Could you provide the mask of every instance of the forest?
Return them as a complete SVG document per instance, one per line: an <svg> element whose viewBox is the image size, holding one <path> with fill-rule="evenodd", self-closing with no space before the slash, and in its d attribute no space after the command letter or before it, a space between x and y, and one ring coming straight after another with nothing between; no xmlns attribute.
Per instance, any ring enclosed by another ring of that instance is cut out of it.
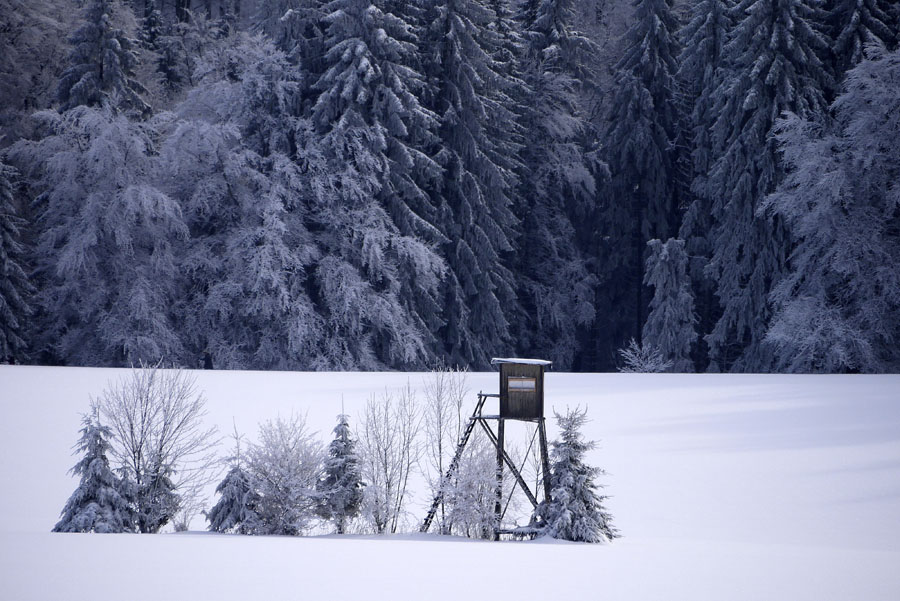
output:
<svg viewBox="0 0 900 601"><path fill-rule="evenodd" d="M155 361L188 368L276 370L420 370L442 365L485 370L492 355L545 357L562 371L781 372L888 372L900 369L900 144L900 4L884 0L97 0L0 0L0 362L115 367Z"/></svg>

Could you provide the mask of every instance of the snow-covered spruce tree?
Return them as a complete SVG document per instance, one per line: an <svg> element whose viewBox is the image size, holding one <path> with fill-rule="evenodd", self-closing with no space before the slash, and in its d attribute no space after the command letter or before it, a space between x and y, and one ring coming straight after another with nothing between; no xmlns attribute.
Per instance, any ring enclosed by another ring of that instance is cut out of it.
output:
<svg viewBox="0 0 900 601"><path fill-rule="evenodd" d="M672 150L678 123L675 99L675 79L678 45L675 36L676 24L671 0L636 0L632 25L627 34L627 49L616 67L616 91L607 117L606 156L611 175L606 201L600 210L601 254L608 257L604 268L610 279L601 289L602 310L620 316L612 321L609 343L615 349L630 337L640 338L647 302L643 287L644 255L647 240L655 238L668 238L675 231L675 158ZM612 349L600 349L607 353Z"/></svg>
<svg viewBox="0 0 900 601"><path fill-rule="evenodd" d="M351 436L348 415L338 415L338 423L334 430L335 437L329 445L324 463L323 478L317 483L317 490L322 496L318 511L319 516L327 520L333 520L338 534L345 534L347 522L358 515L363 496L360 461L356 449L356 442Z"/></svg>
<svg viewBox="0 0 900 601"><path fill-rule="evenodd" d="M258 528L259 520L256 510L258 502L258 497L252 487L247 473L238 465L233 465L224 478L216 488L216 493L220 496L219 500L206 514L210 531L219 532L235 532L241 534L251 534Z"/></svg>
<svg viewBox="0 0 900 601"><path fill-rule="evenodd" d="M895 371L900 363L896 342L900 332L900 275L895 267L900 259L900 190L896 181L900 170L900 154L896 141L900 136L900 98L897 94L897 82L900 77L900 50L888 53L875 44L868 49L869 57L847 72L845 90L832 105L836 121L834 132L811 120L792 115L777 124L777 139L789 172L784 181L766 201L765 208L783 218L797 242L791 256L790 268L771 294L775 313L765 339L774 351L776 369L793 372L860 372Z"/></svg>
<svg viewBox="0 0 900 601"><path fill-rule="evenodd" d="M588 270L585 241L578 238L575 223L591 218L597 191L595 176L604 168L584 145L590 127L578 106L580 93L591 88L593 75L588 67L595 45L575 28L572 0L543 0L536 8L534 16L523 9L525 51L523 79L527 90L522 105L525 139L521 154L523 169L517 206L522 217L523 250L517 270L522 274L519 295L530 319L516 332L520 345L531 355L548 357L563 369L571 368L579 349L577 334L591 325L595 316L594 293L598 279Z"/></svg>
<svg viewBox="0 0 900 601"><path fill-rule="evenodd" d="M80 441L76 445L76 451L84 453L84 458L72 468L71 473L81 478L79 485L67 502L62 512L60 521L53 528L53 532L82 532L115 533L134 531L134 517L132 508L127 497L123 492L122 480L111 470L107 456L111 432L109 428L100 424L96 415L84 415Z"/></svg>
<svg viewBox="0 0 900 601"><path fill-rule="evenodd" d="M494 58L500 41L491 26L495 16L482 0L427 0L425 22L429 24L421 39L420 48L429 85L427 106L440 117L435 157L444 170L443 184L431 191L433 201L439 208L438 220L447 242L441 248L449 268L441 290L445 324L438 334L445 347L445 356L450 363L465 366L486 366L491 356L511 344L510 316L518 313L515 283L510 264L519 224L512 210L512 194L516 187L520 133L510 99L505 92L509 85Z"/></svg>
<svg viewBox="0 0 900 601"><path fill-rule="evenodd" d="M561 437L551 443L551 498L542 502L534 512L540 526L541 535L564 540L598 543L619 537L617 529L613 526L611 516L603 506L606 497L598 493L600 486L595 480L604 474L602 470L585 463L587 453L595 448L596 443L584 441L580 430L587 421L586 410L568 410L565 415L555 414Z"/></svg>
<svg viewBox="0 0 900 601"><path fill-rule="evenodd" d="M40 350L50 350L60 360L79 365L121 365L162 358L179 359L182 349L180 337L173 325L172 310L177 293L176 282L179 244L187 234L179 204L155 187L156 162L153 138L156 134L151 123L136 123L107 109L80 106L60 114L50 111L37 113L35 117L48 134L38 141L21 141L10 148L9 157L31 180L39 224L35 252L39 289L35 302L43 317L36 342Z"/></svg>
<svg viewBox="0 0 900 601"><path fill-rule="evenodd" d="M27 344L24 338L26 322L32 312L29 300L35 290L24 268L25 252L21 236L25 221L19 217L14 205L13 184L17 175L15 170L0 159L0 363L11 362L20 362L24 359Z"/></svg>
<svg viewBox="0 0 900 601"><path fill-rule="evenodd" d="M227 460L231 466L226 475L216 488L219 500L208 512L204 512L209 525L209 530L216 532L235 532L241 534L253 534L259 530L260 524L258 512L259 497L245 468L245 459L241 450L242 437L235 426L234 437L234 452Z"/></svg>
<svg viewBox="0 0 900 601"><path fill-rule="evenodd" d="M57 95L63 111L78 106L105 106L114 111L131 111L145 115L151 110L141 97L143 86L133 78L137 60L134 50L136 44L116 22L128 13L118 0L90 0L85 9L83 23L71 36L69 40L73 48L69 60L69 65L60 78Z"/></svg>
<svg viewBox="0 0 900 601"><path fill-rule="evenodd" d="M831 39L833 58L833 73L837 83L843 80L846 71L862 61L865 46L869 44L878 44L889 50L894 48L898 40L898 26L897 15L891 15L891 9L896 10L896 3L889 0L829 0L826 4L828 33Z"/></svg>
<svg viewBox="0 0 900 601"><path fill-rule="evenodd" d="M819 56L828 46L816 27L814 5L807 0L742 0L731 11L737 25L723 49L723 59L728 65L713 96L715 121L712 125L713 162L708 175L695 181L696 192L712 200L710 237L713 251L707 272L716 282L716 292L722 312L711 333L706 336L714 369L736 371L769 369L771 360L762 344L772 312L767 298L774 283L780 279L791 246L781 218L768 219L757 212L764 197L775 189L785 172L772 135L775 120L783 111L792 111L802 117L823 118L826 112L823 90L829 87L829 76Z"/></svg>
<svg viewBox="0 0 900 601"><path fill-rule="evenodd" d="M321 476L322 453L319 445L307 430L305 416L295 415L288 418L277 417L260 425L258 442L251 444L248 451L246 468L251 480L251 486L259 496L257 508L260 524L256 534L298 535L305 531L314 517L321 496L316 490L316 484Z"/></svg>
<svg viewBox="0 0 900 601"><path fill-rule="evenodd" d="M665 242L655 239L648 242L649 255L647 259L644 283L654 288L649 314L643 328L643 344L659 349L664 359L671 363L670 370L674 372L694 372L691 356L691 349L697 338L693 298L687 270L688 259L684 241L672 238Z"/></svg>
<svg viewBox="0 0 900 601"><path fill-rule="evenodd" d="M161 156L167 175L167 191L182 202L190 235L190 251L182 289L189 291L178 314L184 319L180 329L194 359L208 352L216 368L303 369L334 367L323 358L323 321L309 294L309 273L320 258L319 248L307 228L311 191L325 167L318 167L314 141L298 149L298 140L309 130L297 116L299 83L285 57L260 38L252 38L237 34L209 63L208 74L176 109L182 120L176 123L162 146Z"/></svg>
<svg viewBox="0 0 900 601"><path fill-rule="evenodd" d="M259 498L253 487L249 476L239 464L234 464L216 488L216 493L220 495L220 499L210 510L207 514L210 531L219 532L236 532L240 534L252 534L260 529L259 517L257 511Z"/></svg>
<svg viewBox="0 0 900 601"><path fill-rule="evenodd" d="M330 340L325 343L334 366L372 368L383 365L406 367L427 363L436 345L428 324L436 322L436 294L445 265L425 236L437 237L437 231L404 203L411 198L420 203L424 196L413 173L434 164L409 144L416 130L430 127L435 117L420 105L414 92L422 85L421 76L408 66L415 49L406 24L396 16L384 12L367 0L336 0L327 4L326 70L315 86L320 93L311 115L326 162L330 185L311 215L325 256L312 275ZM412 227L398 228L398 223L415 221ZM415 289L427 296L416 303Z"/></svg>

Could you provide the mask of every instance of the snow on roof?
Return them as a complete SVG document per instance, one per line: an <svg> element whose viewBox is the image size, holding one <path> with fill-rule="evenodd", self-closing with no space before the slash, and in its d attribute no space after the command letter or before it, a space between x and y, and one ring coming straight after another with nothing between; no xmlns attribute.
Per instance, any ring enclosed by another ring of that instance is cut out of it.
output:
<svg viewBox="0 0 900 601"><path fill-rule="evenodd" d="M515 358L491 358L491 365L506 363L527 364L548 366L552 365L552 361L550 361L539 359Z"/></svg>

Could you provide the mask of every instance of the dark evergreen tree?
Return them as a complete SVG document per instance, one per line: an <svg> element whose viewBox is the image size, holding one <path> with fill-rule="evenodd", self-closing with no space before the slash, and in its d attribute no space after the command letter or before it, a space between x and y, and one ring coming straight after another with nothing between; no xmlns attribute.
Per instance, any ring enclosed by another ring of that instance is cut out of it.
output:
<svg viewBox="0 0 900 601"><path fill-rule="evenodd" d="M83 419L82 435L76 446L76 451L84 453L85 457L72 468L71 473L81 478L79 486L66 503L59 522L53 528L53 532L87 532L108 533L131 532L134 528L132 508L123 492L122 482L110 468L108 458L110 429L98 423L96 417L85 415Z"/></svg>
<svg viewBox="0 0 900 601"><path fill-rule="evenodd" d="M584 441L580 430L587 420L585 411L577 409L568 411L565 415L555 414L561 437L551 443L551 497L540 504L534 511L542 535L558 539L594 543L608 541L619 536L617 529L613 526L611 516L603 506L606 497L598 493L600 486L595 480L605 472L585 463L587 453L595 448L595 442Z"/></svg>
<svg viewBox="0 0 900 601"><path fill-rule="evenodd" d="M117 0L90 0L85 9L83 24L72 35L69 40L73 47L68 67L61 76L58 87L58 99L63 111L80 105L91 106L104 105L115 111L134 111L140 114L148 114L149 108L140 95L144 90L134 77L134 70L137 60L134 50L135 44L122 29L116 27L115 20L118 11L124 10Z"/></svg>
<svg viewBox="0 0 900 601"><path fill-rule="evenodd" d="M830 80L819 54L828 49L824 38L815 27L816 12L808 0L743 0L734 7L735 29L723 49L723 59L728 65L713 96L715 121L712 125L713 162L708 175L695 180L695 191L712 201L710 237L713 252L706 272L716 281L716 292L722 313L708 337L713 370L766 370L771 364L762 343L771 314L767 296L782 274L791 245L781 219L769 220L757 214L761 200L779 184L784 172L772 135L775 119L786 110L804 117L822 118L826 113L824 94Z"/></svg>
<svg viewBox="0 0 900 601"><path fill-rule="evenodd" d="M522 79L526 87L521 109L525 140L521 154L523 165L517 208L523 217L521 258L517 267L521 283L519 296L530 319L516 330L519 346L529 355L547 357L562 369L570 369L579 353L578 333L590 327L595 317L594 292L598 281L587 265L586 245L575 224L590 220L597 191L596 177L605 168L584 144L591 129L579 107L579 96L592 87L593 74L588 67L596 46L575 28L573 3L569 0L542 0L532 11L530 5L525 6L520 16L524 26L525 52Z"/></svg>
<svg viewBox="0 0 900 601"><path fill-rule="evenodd" d="M608 334L600 356L610 360L616 348L633 336L639 342L646 312L647 299L643 287L644 253L648 239L667 238L675 231L677 220L675 191L676 161L674 147L679 121L675 92L678 46L675 36L676 26L671 0L635 0L634 22L627 34L627 48L616 68L616 89L609 113L606 146L611 179L600 217L601 245L598 253L605 258L603 269L609 280L603 283L600 314L620 317L600 326Z"/></svg>
<svg viewBox="0 0 900 601"><path fill-rule="evenodd" d="M338 423L334 430L335 438L329 445L324 463L323 476L316 488L322 496L318 511L319 516L327 520L333 520L338 534L345 534L347 521L358 515L363 496L363 486L360 467L356 449L356 442L351 437L348 415L338 415Z"/></svg>
<svg viewBox="0 0 900 601"><path fill-rule="evenodd" d="M894 48L898 39L898 26L897 15L892 15L890 10L896 10L896 3L889 0L829 0L826 4L828 31L832 41L833 67L836 84L841 81L846 71L864 59L863 52L866 44L877 44L889 50Z"/></svg>
<svg viewBox="0 0 900 601"><path fill-rule="evenodd" d="M232 466L222 481L216 488L216 493L220 495L220 500L206 513L210 531L219 532L236 532L240 534L253 534L259 530L259 517L256 510L259 502L258 495L253 488L250 478L240 465L236 464Z"/></svg>
<svg viewBox="0 0 900 601"><path fill-rule="evenodd" d="M670 363L669 372L693 372L691 352L697 337L695 328L696 320L690 282L687 272L688 257L685 251L684 240L670 239L665 242L654 240L649 241L644 283L654 289L648 316L643 328L643 346L659 350L662 360Z"/></svg>
<svg viewBox="0 0 900 601"><path fill-rule="evenodd" d="M251 29L263 33L280 50L288 56L303 69L314 74L321 74L322 56L325 50L325 31L327 24L324 19L326 12L324 0L264 0L259 2L253 16L253 25Z"/></svg>
<svg viewBox="0 0 900 601"><path fill-rule="evenodd" d="M25 250L22 240L22 233L25 221L19 217L14 205L13 184L17 176L16 171L0 160L0 362L20 362L24 359L27 346L24 336L27 320L31 314L30 297L35 291L25 270Z"/></svg>
<svg viewBox="0 0 900 601"><path fill-rule="evenodd" d="M153 8L152 2L148 2L146 14L141 23L141 29L139 37L141 44L146 48L154 52L159 50L160 40L164 34L164 23L160 11Z"/></svg>
<svg viewBox="0 0 900 601"><path fill-rule="evenodd" d="M174 518L181 506L181 498L175 491L171 469L164 465L155 465L136 488L135 518L138 531L142 533L156 533Z"/></svg>
<svg viewBox="0 0 900 601"><path fill-rule="evenodd" d="M443 284L442 301L445 324L439 332L449 364L487 367L491 356L512 346L510 317L519 312L514 279L510 266L519 226L518 220L512 210L512 194L516 186L520 135L504 75L494 60L501 40L491 26L496 16L481 0L428 0L425 21L429 26L421 41L424 66L430 87L428 105L439 118L438 140L434 153L445 174L441 185L431 190L433 201L439 209L437 219L447 241L441 249L449 268Z"/></svg>
<svg viewBox="0 0 900 601"><path fill-rule="evenodd" d="M699 0L691 5L690 19L679 33L683 50L679 57L678 81L687 99L687 112L686 119L688 156L690 163L688 182L692 187L696 178L708 173L713 159L712 128L716 116L713 110L713 95L723 75L722 49L731 28L730 0ZM715 282L705 273L712 251L709 235L711 226L711 200L702 194L697 194L695 189L689 200L680 226L679 237L685 241L685 249L689 258L689 269L697 310L699 331L704 335L710 332L718 316L718 309L715 297ZM708 362L708 349L702 336L695 347L694 362L699 371L705 370Z"/></svg>

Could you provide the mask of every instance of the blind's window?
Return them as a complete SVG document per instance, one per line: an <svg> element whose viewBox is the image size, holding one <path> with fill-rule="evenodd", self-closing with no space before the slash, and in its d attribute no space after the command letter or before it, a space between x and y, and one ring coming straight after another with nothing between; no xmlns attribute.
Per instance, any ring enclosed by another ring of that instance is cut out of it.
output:
<svg viewBox="0 0 900 601"><path fill-rule="evenodd" d="M536 379L528 377L516 377L512 376L508 378L508 389L511 391L517 391L524 392L536 390Z"/></svg>

